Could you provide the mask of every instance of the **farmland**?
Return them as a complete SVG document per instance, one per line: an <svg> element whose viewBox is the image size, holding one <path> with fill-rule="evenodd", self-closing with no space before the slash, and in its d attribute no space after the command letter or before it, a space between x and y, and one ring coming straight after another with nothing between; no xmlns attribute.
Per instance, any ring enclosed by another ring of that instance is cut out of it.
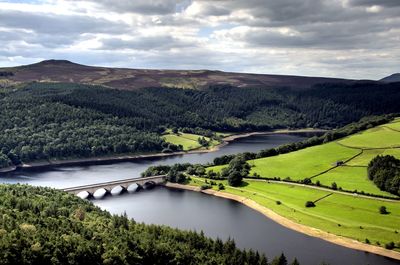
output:
<svg viewBox="0 0 400 265"><path fill-rule="evenodd" d="M204 136L194 134L186 133L176 133L168 132L170 133L164 135L163 138L165 141L176 145L182 145L184 151L188 151L197 149L202 148L202 146L199 142L198 139ZM203 138L208 142L209 142L209 147L215 146L216 145L220 143L207 137Z"/></svg>
<svg viewBox="0 0 400 265"><path fill-rule="evenodd" d="M400 201L377 198L376 196L398 199L397 196L381 190L367 177L367 167L370 161L378 155L392 155L400 159L400 120L396 119L389 123L371 128L334 141L279 155L256 159L247 161L251 167L250 175L259 174L260 180L246 179L240 187L232 187L224 180L213 181L212 189L217 189L219 182L223 183L225 187L225 192L250 199L282 216L300 224L319 229L332 234L346 237L377 246L384 246L390 242L400 242ZM205 180L200 178L192 178L190 184L199 186L204 185ZM309 177L313 185L307 185L289 182L291 181L300 182ZM380 214L379 209L382 205L389 209L389 214ZM219 173L225 165L206 168ZM315 207L308 208L304 205L308 201L315 202Z"/></svg>
<svg viewBox="0 0 400 265"><path fill-rule="evenodd" d="M304 225L320 229L333 234L350 238L363 242L367 239L370 244L382 246L389 242L400 242L399 226L400 220L400 203L395 201L385 201L380 199L368 198L351 194L347 194L320 188L303 186L298 184L282 183L260 180L246 180L241 187L229 187L226 181L216 181L217 184L221 182L225 185L225 192L253 200L259 204L272 210L280 215L293 221ZM201 178L192 178L190 185L194 185L201 186L205 180ZM379 206L386 206L391 214L383 215L379 213ZM314 201L316 206L311 208L305 208L305 201ZM216 190L218 185L211 186Z"/></svg>
<svg viewBox="0 0 400 265"><path fill-rule="evenodd" d="M393 130L400 127L399 119L393 120L393 122L372 128L353 135L328 143L307 148L297 151L265 158L250 160L248 162L252 167L251 174L257 173L263 178L277 178L298 181L309 177L315 184L318 180L322 185L329 186L334 182L341 188L345 190L363 192L377 195L394 196L386 192L380 190L367 177L367 165L376 155L391 155L400 158L400 131ZM217 166L207 169L218 172L225 166ZM341 166L336 166L337 161L343 162Z"/></svg>

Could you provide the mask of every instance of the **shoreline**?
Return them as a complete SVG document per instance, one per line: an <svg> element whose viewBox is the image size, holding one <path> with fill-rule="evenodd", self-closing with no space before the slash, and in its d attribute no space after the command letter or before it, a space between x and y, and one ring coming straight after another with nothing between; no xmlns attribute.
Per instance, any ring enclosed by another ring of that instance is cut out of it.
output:
<svg viewBox="0 0 400 265"><path fill-rule="evenodd" d="M317 129L301 129L293 130L283 129L285 130L280 129L280 130L257 132L244 133L235 135L228 136L223 138L221 143L209 149L202 149L187 151L183 151L168 153L154 153L131 155L115 155L100 157L94 157L82 158L59 160L55 160L41 161L29 163L25 163L21 165L8 167L6 168L0 169L0 174L4 173L8 173L16 171L20 169L33 169L46 167L53 166L64 166L85 165L89 165L104 164L118 162L127 162L132 161L137 159L150 158L155 158L175 156L188 154L205 153L214 152L227 145L231 142L237 139L248 137L254 135L265 135L284 134L297 133L318 132L324 132L327 130Z"/></svg>
<svg viewBox="0 0 400 265"><path fill-rule="evenodd" d="M170 188L186 190L198 192L231 200L236 201L262 214L277 223L289 229L314 237L316 237L334 244L349 248L356 250L367 252L397 260L400 260L400 252L398 252L380 247L366 244L356 240L332 234L319 229L297 223L287 218L280 215L266 207L261 205L254 201L245 197L224 192L207 189L202 191L199 187L168 182L163 186Z"/></svg>

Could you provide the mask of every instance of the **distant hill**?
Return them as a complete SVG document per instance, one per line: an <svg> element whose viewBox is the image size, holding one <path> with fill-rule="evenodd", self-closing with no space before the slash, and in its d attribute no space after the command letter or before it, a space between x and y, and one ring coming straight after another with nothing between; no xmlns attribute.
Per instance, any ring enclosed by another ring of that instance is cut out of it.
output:
<svg viewBox="0 0 400 265"><path fill-rule="evenodd" d="M400 82L400 73L395 73L391 75L381 79L380 81L383 82L389 83L396 82Z"/></svg>
<svg viewBox="0 0 400 265"><path fill-rule="evenodd" d="M36 81L47 82L69 82L74 83L97 84L116 88L129 90L147 87L171 87L195 89L200 89L215 85L225 84L237 87L290 87L298 89L307 88L320 83L337 83L346 84L356 82L356 80L351 80L331 78L281 75L253 74L203 70L157 70L116 68L96 67L77 64L66 60L47 60L38 63L10 68L0 68L0 72L5 73L6 77L2 77L3 81L7 81L8 83Z"/></svg>

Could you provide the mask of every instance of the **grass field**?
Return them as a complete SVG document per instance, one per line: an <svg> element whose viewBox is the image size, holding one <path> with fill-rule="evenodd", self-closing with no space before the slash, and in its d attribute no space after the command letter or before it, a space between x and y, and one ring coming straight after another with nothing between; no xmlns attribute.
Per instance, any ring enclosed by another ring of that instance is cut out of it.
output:
<svg viewBox="0 0 400 265"><path fill-rule="evenodd" d="M342 145L358 148L388 148L397 146L400 147L400 132L394 131L384 126L379 126L374 128L373 128L351 136L347 137L342 140L338 141ZM388 126L396 126L392 124L387 125Z"/></svg>
<svg viewBox="0 0 400 265"><path fill-rule="evenodd" d="M314 201L331 193L330 191L320 190L302 186L289 184L269 183L265 181L254 181L248 180L245 186L237 188L229 187L225 181L222 181L227 189L223 191L249 198L285 217L298 223L317 228L335 234L355 239L359 241L364 242L367 237L373 245L383 245L389 242L400 242L400 203L383 201L375 199L364 198L357 196L335 193L317 202L315 208L305 208L305 202L309 200ZM203 184L205 179L193 178L190 184L199 186ZM379 206L386 206L390 214L384 215L379 213ZM280 206L275 202L281 201Z"/></svg>
<svg viewBox="0 0 400 265"><path fill-rule="evenodd" d="M326 173L312 179L313 182L320 181L320 183L329 186L335 181L342 189L351 191L355 190L359 191L363 191L367 193L387 196L392 197L398 197L387 192L379 190L375 184L367 178L367 167L359 167L341 166L343 167L338 167Z"/></svg>
<svg viewBox="0 0 400 265"><path fill-rule="evenodd" d="M171 132L167 134L162 137L168 142L177 145L182 145L184 151L187 151L201 148L201 146L198 141L198 138L203 136L194 134L186 133L182 133L174 134ZM219 142L212 140L210 144L210 147L212 147L219 144ZM208 141L210 141L210 138L206 137L203 137Z"/></svg>
<svg viewBox="0 0 400 265"><path fill-rule="evenodd" d="M359 153L358 150L346 148L334 143L328 143L328 144L316 146L293 152L286 154L270 157L247 161L252 167L251 173L257 173L263 177L269 178L278 177L282 179L289 177L294 180L299 180L313 176L330 168L332 168L334 163L340 160L346 160ZM219 166L210 168L216 172L220 171L225 166Z"/></svg>
<svg viewBox="0 0 400 265"><path fill-rule="evenodd" d="M383 246L390 242L398 243L396 251L400 251L400 201L386 201L372 197L368 198L352 193L343 194L341 192L303 185L280 182L274 182L246 180L246 184L238 188L229 187L225 181L226 192L251 199L285 217L299 223L338 235L348 237L363 242L368 238L371 244ZM394 122L373 128L367 130L330 143L320 145L285 154L247 161L252 166L251 173L258 173L261 177L268 178L280 177L282 179L289 177L293 180L299 180L312 177L312 183L318 181L322 184L329 186L334 182L344 190L355 191L396 198L396 196L380 190L367 178L367 164L378 155L391 155L400 158L400 139L400 119L396 119ZM305 208L305 201L314 201L329 194L329 196L317 202L315 208ZM204 184L204 179L195 178L191 182L192 186ZM390 214L384 215L380 214L378 208L382 206L386 206ZM209 167L207 170L219 171L225 166ZM338 161L345 161L344 165L337 167L333 165Z"/></svg>
<svg viewBox="0 0 400 265"><path fill-rule="evenodd" d="M353 159L347 163L347 165L352 166L363 166L367 167L370 161L375 157L379 155L391 155L400 158L400 149L377 149L373 150L364 150L362 155L359 156Z"/></svg>
<svg viewBox="0 0 400 265"><path fill-rule="evenodd" d="M258 173L261 177L268 178L278 177L284 179L289 177L293 180L301 180L305 178L311 178L314 183L318 180L322 184L330 186L334 181L340 187L346 190L364 192L378 195L393 196L388 193L380 190L367 178L367 172L366 168L371 160L378 155L392 155L400 159L400 148L393 148L400 145L400 131L392 130L400 127L400 119L396 119L394 122L373 128L367 130L330 143L324 144L281 155L253 160L247 161L252 167L251 174ZM334 163L338 161L347 161L344 166L334 168ZM225 166L210 167L208 170L220 171Z"/></svg>

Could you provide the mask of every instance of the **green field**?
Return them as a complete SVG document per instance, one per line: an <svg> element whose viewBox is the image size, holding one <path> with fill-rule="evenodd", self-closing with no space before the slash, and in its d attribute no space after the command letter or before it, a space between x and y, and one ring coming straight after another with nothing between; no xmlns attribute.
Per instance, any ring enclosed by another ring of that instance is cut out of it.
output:
<svg viewBox="0 0 400 265"><path fill-rule="evenodd" d="M373 150L364 150L362 155L359 156L353 159L347 163L346 164L350 166L363 166L367 167L370 161L375 157L379 155L391 155L400 158L400 149L377 149Z"/></svg>
<svg viewBox="0 0 400 265"><path fill-rule="evenodd" d="M204 136L193 134L187 133L183 133L173 134L172 132L163 136L163 137L167 142L172 143L176 145L182 145L184 151L187 151L201 148L201 146L198 141L198 138ZM214 146L219 144L219 142L212 140L210 144L210 147ZM203 137L208 141L210 141L210 138L206 137Z"/></svg>
<svg viewBox="0 0 400 265"><path fill-rule="evenodd" d="M394 131L384 126L379 126L345 138L337 142L346 146L358 148L381 148L400 147L400 132ZM391 124L385 126L396 126Z"/></svg>
<svg viewBox="0 0 400 265"><path fill-rule="evenodd" d="M355 193L345 193L336 190L322 189L318 187L272 181L258 180L260 181L245 179L245 185L239 188L228 187L227 181L223 181L227 192L249 198L285 217L302 224L363 242L368 238L371 244L383 246L389 242L396 242L398 251L400 244L400 201L390 201L372 197L365 197ZM400 118L393 122L372 128L336 141L281 155L247 161L252 167L250 174L257 173L263 178L272 178L277 177L284 179L289 177L293 180L300 180L310 177L313 183L319 182L324 185L329 186L334 182L343 190L354 191L395 198L395 195L379 190L367 176L367 167L370 161L378 155L392 155L400 159ZM314 201L329 194L329 196L317 202L315 208L305 208L305 201ZM204 184L204 179L195 178L191 182L192 186ZM386 206L390 213L386 215L379 214L379 206ZM216 172L220 171L226 165L206 168ZM335 166L336 161L343 161L345 165ZM282 204L276 204L278 200Z"/></svg>
<svg viewBox="0 0 400 265"><path fill-rule="evenodd" d="M345 190L353 191L355 190L359 191L363 191L367 193L387 196L392 197L398 197L387 192L379 190L375 184L367 178L367 167L361 167L341 166L343 167L338 167L326 173L312 179L313 182L320 181L321 184L329 186L335 181L338 185L338 186Z"/></svg>
<svg viewBox="0 0 400 265"><path fill-rule="evenodd" d="M276 156L247 161L252 167L251 173L257 173L262 177L270 178L279 177L282 179L289 177L293 180L299 180L311 177L317 174L333 167L335 162L348 159L359 153L358 150L346 148L334 143L328 143L328 144L316 146L293 152ZM220 171L225 166L219 166L210 168L216 172Z"/></svg>
<svg viewBox="0 0 400 265"><path fill-rule="evenodd" d="M317 228L335 234L355 239L359 241L364 242L367 237L371 243L378 246L378 242L382 245L389 242L400 242L400 202L394 202L384 201L377 199L371 199L349 194L349 195L306 187L298 185L277 183L269 183L266 181L258 181L246 180L244 187L234 188L227 185L226 181L222 181L226 189L223 191L249 198L285 217L298 223ZM314 201L331 193L331 195L317 202L315 208L305 208L305 202L309 200ZM200 185L204 183L204 179L196 178L192 178L191 185ZM386 206L390 214L384 215L379 213L379 206ZM275 202L281 201L280 206Z"/></svg>
<svg viewBox="0 0 400 265"><path fill-rule="evenodd" d="M400 143L400 131L392 130L400 127L400 119L396 119L394 122L376 127L344 138L333 142L307 148L293 152L276 156L247 161L252 167L250 174L257 173L263 178L273 178L278 177L282 179L289 178L292 180L301 180L305 178L312 178L312 182L320 181L321 184L329 186L334 182L345 190L363 192L377 195L381 195L393 197L391 194L380 190L367 178L367 172L366 168L371 160L378 155L392 155L400 159L400 148L396 148ZM218 172L225 166L217 166L206 169ZM333 165L338 161L346 162L344 166L336 167Z"/></svg>

